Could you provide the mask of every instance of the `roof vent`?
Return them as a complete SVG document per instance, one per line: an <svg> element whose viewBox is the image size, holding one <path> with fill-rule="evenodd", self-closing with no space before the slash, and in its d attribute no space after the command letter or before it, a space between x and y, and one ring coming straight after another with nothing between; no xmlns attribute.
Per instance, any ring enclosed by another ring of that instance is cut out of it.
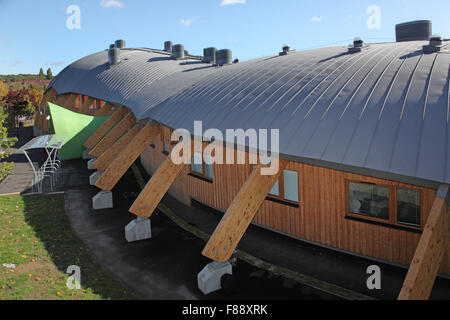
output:
<svg viewBox="0 0 450 320"><path fill-rule="evenodd" d="M115 48L116 47L115 44L110 44L109 49Z"/></svg>
<svg viewBox="0 0 450 320"><path fill-rule="evenodd" d="M172 52L172 48L173 44L171 41L166 41L164 44L164 51L168 52Z"/></svg>
<svg viewBox="0 0 450 320"><path fill-rule="evenodd" d="M122 49L126 47L126 43L125 40L116 40L115 42L115 46L120 49Z"/></svg>
<svg viewBox="0 0 450 320"><path fill-rule="evenodd" d="M232 62L235 64L239 63L241 61L239 60L241 59L237 58Z"/></svg>
<svg viewBox="0 0 450 320"><path fill-rule="evenodd" d="M423 51L426 53L432 53L441 51L441 49L443 45L443 40L442 36L438 35L432 35L430 39L429 45L427 45L423 46Z"/></svg>
<svg viewBox="0 0 450 320"><path fill-rule="evenodd" d="M203 62L208 63L212 63L213 65L216 61L216 55L217 49L214 47L208 47L210 48L205 48L203 51L204 59L203 57Z"/></svg>
<svg viewBox="0 0 450 320"><path fill-rule="evenodd" d="M109 65L115 65L119 63L120 63L120 49L113 47L108 50L108 61Z"/></svg>
<svg viewBox="0 0 450 320"><path fill-rule="evenodd" d="M232 64L232 51L228 49L224 49L216 52L216 65L221 66L225 65Z"/></svg>
<svg viewBox="0 0 450 320"><path fill-rule="evenodd" d="M185 58L184 44L177 44L172 47L172 58L176 60L183 59Z"/></svg>
<svg viewBox="0 0 450 320"><path fill-rule="evenodd" d="M352 53L356 53L361 52L364 47L365 47L363 39L359 37L355 37L357 38L354 38L353 45L350 45L348 49L349 52Z"/></svg>
<svg viewBox="0 0 450 320"><path fill-rule="evenodd" d="M396 41L399 42L412 41L429 40L432 34L432 22L429 20L421 20L417 21L408 22L396 25Z"/></svg>
<svg viewBox="0 0 450 320"><path fill-rule="evenodd" d="M282 52L279 53L280 56L283 56L288 54L291 50L290 46L289 44L285 44L282 48Z"/></svg>

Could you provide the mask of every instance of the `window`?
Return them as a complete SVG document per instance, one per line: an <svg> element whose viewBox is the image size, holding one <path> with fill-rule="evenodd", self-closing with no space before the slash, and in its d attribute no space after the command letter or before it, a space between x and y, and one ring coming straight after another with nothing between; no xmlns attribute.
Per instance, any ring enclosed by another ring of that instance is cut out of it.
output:
<svg viewBox="0 0 450 320"><path fill-rule="evenodd" d="M420 200L420 190L412 189L401 188L397 188L397 222L400 224L415 226L420 227L421 223L420 214L421 209Z"/></svg>
<svg viewBox="0 0 450 320"><path fill-rule="evenodd" d="M414 228L416 229L421 228L421 203L420 190L411 188L405 188L394 186L389 186L359 182L354 182L348 181L348 198L347 200L348 216L355 218L382 223L399 227Z"/></svg>
<svg viewBox="0 0 450 320"><path fill-rule="evenodd" d="M153 139L151 145L149 145L153 148L157 147L156 146L155 143L155 139Z"/></svg>
<svg viewBox="0 0 450 320"><path fill-rule="evenodd" d="M192 158L191 161L191 174L192 176L200 178L210 182L213 180L213 165L211 164L207 164L206 162L212 163L212 159L210 155L205 155L205 161L203 161L202 156L202 154L196 152Z"/></svg>
<svg viewBox="0 0 450 320"><path fill-rule="evenodd" d="M284 170L283 173L273 187L269 193L268 199L286 203L294 204L297 205L299 201L298 175L298 173L294 171Z"/></svg>
<svg viewBox="0 0 450 320"><path fill-rule="evenodd" d="M370 217L388 220L390 216L389 212L390 202L389 188L387 187L370 184L349 182L349 208L351 213L363 215Z"/></svg>

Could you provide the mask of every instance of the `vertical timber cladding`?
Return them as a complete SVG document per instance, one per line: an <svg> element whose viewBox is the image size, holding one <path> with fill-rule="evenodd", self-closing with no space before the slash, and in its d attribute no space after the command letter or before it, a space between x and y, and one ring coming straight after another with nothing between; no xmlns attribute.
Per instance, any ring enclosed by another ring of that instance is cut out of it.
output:
<svg viewBox="0 0 450 320"><path fill-rule="evenodd" d="M293 207L267 200L262 205L253 221L255 223L300 238L348 251L408 266L411 262L422 234L363 222L346 219L346 200L347 180L381 184L407 188L420 188L422 200L423 224L427 221L428 216L436 196L436 190L320 167L290 161L285 169L298 172L299 196L299 208ZM213 183L206 182L189 175L190 167L186 166L168 191L172 196L189 205L192 198L225 212L252 171L252 165L214 165L214 176ZM145 150L141 157L141 161L149 172L153 173L166 158L163 152L163 143L162 136L156 136L155 148L150 147ZM450 250L448 250L440 269L440 273L450 274Z"/></svg>

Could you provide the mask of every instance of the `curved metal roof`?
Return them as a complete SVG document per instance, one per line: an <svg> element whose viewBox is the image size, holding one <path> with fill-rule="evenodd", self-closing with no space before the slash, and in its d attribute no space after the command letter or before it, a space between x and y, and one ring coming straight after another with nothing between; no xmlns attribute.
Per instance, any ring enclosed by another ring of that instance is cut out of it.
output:
<svg viewBox="0 0 450 320"><path fill-rule="evenodd" d="M216 128L224 131L228 128L280 129L280 150L282 157L305 162L335 164L339 166L353 167L442 183L450 183L449 149L449 81L450 53L445 49L439 53L424 54L422 48L427 42L415 41L411 42L376 44L370 45L359 53L349 54L346 47L334 47L294 53L284 56L267 57L219 68L194 67L189 64L182 66L178 62L166 59L156 62L157 66L146 65L147 55L159 55L151 52L130 54L132 60L111 68L103 65L107 59L106 52L85 58L92 61L90 67L82 60L62 72L52 86L58 91L82 93L125 105L131 108L139 118L150 117L172 128L185 128L193 132L194 120L203 120L203 129ZM90 86L94 81L99 81L102 85Z"/></svg>

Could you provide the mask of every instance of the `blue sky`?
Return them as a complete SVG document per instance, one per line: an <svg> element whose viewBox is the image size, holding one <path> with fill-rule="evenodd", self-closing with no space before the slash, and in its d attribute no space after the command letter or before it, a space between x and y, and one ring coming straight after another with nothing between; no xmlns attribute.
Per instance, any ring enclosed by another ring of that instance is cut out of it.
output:
<svg viewBox="0 0 450 320"><path fill-rule="evenodd" d="M0 0L0 74L37 73L40 67L52 68L54 75L72 62L86 55L106 49L115 39L125 39L128 47L162 48L165 40L183 44L191 54L202 54L202 48L212 46L222 49L228 48L233 50L233 56L244 60L280 52L283 44L288 43L295 49L299 50L331 45L347 45L353 37L361 36L368 42L394 41L396 23L419 19L429 19L433 21L433 32L450 39L450 0L274 0L192 0L188 1L122 0ZM68 29L67 20L72 16L66 12L71 5L76 5L80 10L80 29ZM373 6L379 7L380 19L373 20L374 11L366 11ZM380 21L379 25L366 26L368 22Z"/></svg>

